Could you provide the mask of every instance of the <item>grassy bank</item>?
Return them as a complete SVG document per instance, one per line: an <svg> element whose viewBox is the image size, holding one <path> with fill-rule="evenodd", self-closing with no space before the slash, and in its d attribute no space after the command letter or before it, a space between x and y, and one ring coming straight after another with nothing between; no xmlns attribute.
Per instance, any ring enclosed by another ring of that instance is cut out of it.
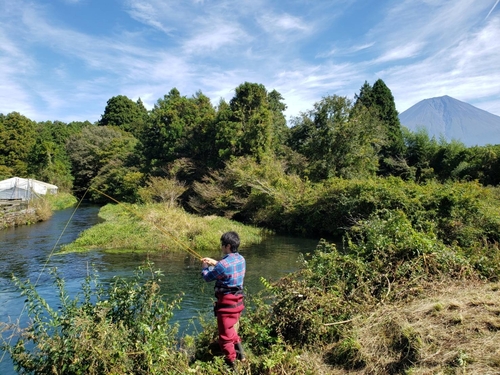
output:
<svg viewBox="0 0 500 375"><path fill-rule="evenodd" d="M47 195L42 198L48 202L50 208L54 211L61 210L75 206L77 203L77 198L73 195L69 193L63 192L59 192L56 194L51 194Z"/></svg>
<svg viewBox="0 0 500 375"><path fill-rule="evenodd" d="M243 241L242 245L260 242L265 235L272 233L266 230L241 224L224 218L213 216L203 217L186 213L182 208L168 207L163 204L133 205L123 205L109 204L101 208L99 215L104 221L83 232L74 242L63 247L62 252L78 252L99 249L109 251L182 251L187 247L202 254L213 249L219 242L221 234L230 230L238 231Z"/></svg>

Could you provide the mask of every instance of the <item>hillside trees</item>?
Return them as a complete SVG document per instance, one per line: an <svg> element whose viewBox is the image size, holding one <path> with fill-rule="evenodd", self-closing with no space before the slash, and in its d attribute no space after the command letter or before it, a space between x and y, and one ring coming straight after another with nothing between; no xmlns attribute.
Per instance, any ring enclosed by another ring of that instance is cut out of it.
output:
<svg viewBox="0 0 500 375"><path fill-rule="evenodd" d="M179 91L175 88L156 103L150 114L150 118L140 139L142 143L141 148L145 158L146 170L155 175L164 174L169 165L176 160L183 158L189 158L195 160L207 160L207 156L212 155L213 133L211 127L215 114L215 110L211 104L209 99L200 92L190 98L181 95Z"/></svg>
<svg viewBox="0 0 500 375"><path fill-rule="evenodd" d="M272 140L272 148L275 153L279 155L282 151L282 147L288 138L289 134L289 130L284 113L287 108L282 95L276 90L272 90L268 95L268 101L272 116L273 135Z"/></svg>
<svg viewBox="0 0 500 375"><path fill-rule="evenodd" d="M433 167L436 154L439 148L438 142L434 138L430 138L427 131L423 128L413 133L406 129L403 130L404 138L406 147L405 158L410 168L410 174L413 179L418 182L423 182L435 177L435 173Z"/></svg>
<svg viewBox="0 0 500 375"><path fill-rule="evenodd" d="M71 174L71 164L65 148L65 143L70 134L77 131L75 128L71 128L65 123L58 121L53 122L52 121L38 123L36 127L36 139L28 158L28 174L44 181L49 181L58 186L60 190L70 191L72 187L73 178Z"/></svg>
<svg viewBox="0 0 500 375"><path fill-rule="evenodd" d="M238 157L251 155L258 160L269 154L279 141L279 133L284 133L281 115L285 108L281 96L278 92L273 91L269 98L266 88L261 84L245 82L236 88L235 95L231 100L228 105L222 101L219 106L216 127L216 142L219 156L224 160L228 160L233 157Z"/></svg>

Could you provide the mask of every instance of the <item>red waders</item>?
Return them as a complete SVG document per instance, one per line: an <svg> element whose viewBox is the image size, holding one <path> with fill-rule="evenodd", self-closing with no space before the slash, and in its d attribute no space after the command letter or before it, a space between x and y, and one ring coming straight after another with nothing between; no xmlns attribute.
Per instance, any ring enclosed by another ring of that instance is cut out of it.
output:
<svg viewBox="0 0 500 375"><path fill-rule="evenodd" d="M214 313L217 319L219 338L219 344L222 351L225 356L226 361L233 363L235 361L236 357L235 345L239 344L241 340L237 333L235 326L237 323L244 308L243 299L243 294L233 295L235 294L217 294L217 301L214 306Z"/></svg>

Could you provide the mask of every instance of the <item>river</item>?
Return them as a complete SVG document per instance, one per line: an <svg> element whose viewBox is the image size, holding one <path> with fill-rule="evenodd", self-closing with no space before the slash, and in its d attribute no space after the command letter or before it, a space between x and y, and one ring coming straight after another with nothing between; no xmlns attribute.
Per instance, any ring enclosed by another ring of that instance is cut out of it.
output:
<svg viewBox="0 0 500 375"><path fill-rule="evenodd" d="M100 207L83 205L76 210L72 209L56 211L50 220L32 225L0 230L0 322L14 322L18 320L25 325L27 320L26 314L23 310L24 299L12 281L12 274L22 280L29 280L36 285L40 295L44 297L51 306L57 306L58 299L49 270L55 267L66 282L66 289L72 297L81 291L81 286L90 268L95 267L102 282L110 282L114 276L127 277L133 275L134 270L145 261L147 254L111 254L100 251L59 255L57 251L60 245L72 242L82 231L98 223L97 213ZM200 316L210 316L213 297L213 285L203 282L200 273L200 262L183 253L169 254L149 255L149 259L164 273L162 289L167 298L183 294L180 308L174 312L173 323L179 324L180 335L195 333L199 327L197 323ZM319 241L292 237L272 236L259 244L241 248L240 252L247 260L247 273L245 279L246 294L256 293L263 288L260 282L260 276L273 280L297 269L298 254L313 251ZM0 363L0 375L12 375L16 374L9 356L5 355ZM214 244L214 248L219 249L218 244Z"/></svg>

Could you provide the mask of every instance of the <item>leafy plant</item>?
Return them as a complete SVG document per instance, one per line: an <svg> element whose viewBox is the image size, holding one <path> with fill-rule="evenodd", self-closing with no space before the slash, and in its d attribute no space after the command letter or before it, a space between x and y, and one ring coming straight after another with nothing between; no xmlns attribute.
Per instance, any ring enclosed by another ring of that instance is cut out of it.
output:
<svg viewBox="0 0 500 375"><path fill-rule="evenodd" d="M18 331L17 341L12 345L4 338L1 348L10 354L18 372L24 373L57 374L102 374L106 373L121 374L166 374L173 368L187 367L187 359L176 350L177 326L169 324L174 311L181 299L178 297L169 302L164 300L159 287L161 273L152 269L152 263L147 263L137 269L132 280L117 278L107 287L98 281L96 274L87 277L82 287L83 293L71 299L66 290L64 280L57 274L57 270L52 271L59 298L59 306L55 308L47 303L29 281L23 282L15 278L14 281L26 298L26 306L31 321L27 328L16 327Z"/></svg>

